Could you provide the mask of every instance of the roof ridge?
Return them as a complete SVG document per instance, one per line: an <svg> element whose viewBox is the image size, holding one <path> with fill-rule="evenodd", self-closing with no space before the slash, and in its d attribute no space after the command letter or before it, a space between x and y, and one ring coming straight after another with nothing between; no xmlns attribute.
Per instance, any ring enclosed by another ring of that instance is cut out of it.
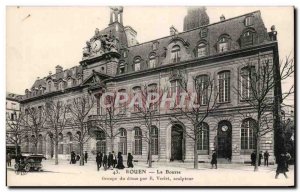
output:
<svg viewBox="0 0 300 192"><path fill-rule="evenodd" d="M223 21L220 21L213 23L205 25L195 28L185 31L183 31L177 34L178 35L186 33L192 31L200 29L204 27L206 27L214 25L228 21L234 19L238 18L251 14L256 13L260 13L260 10L256 10L256 11L246 13L242 15L237 16L227 19ZM174 35L169 35L167 36L166 36L159 38L148 41L135 45L128 47L129 48L138 46L144 44L156 41L162 39L173 36Z"/></svg>

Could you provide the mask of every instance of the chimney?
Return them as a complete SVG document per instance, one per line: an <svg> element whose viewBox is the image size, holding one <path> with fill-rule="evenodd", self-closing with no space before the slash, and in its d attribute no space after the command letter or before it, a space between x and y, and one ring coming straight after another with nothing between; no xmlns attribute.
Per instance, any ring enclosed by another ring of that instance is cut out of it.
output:
<svg viewBox="0 0 300 192"><path fill-rule="evenodd" d="M220 21L224 21L225 20L225 16L222 14L220 17Z"/></svg>
<svg viewBox="0 0 300 192"><path fill-rule="evenodd" d="M56 74L62 72L63 70L63 68L59 65L57 65L56 68Z"/></svg>
<svg viewBox="0 0 300 192"><path fill-rule="evenodd" d="M172 25L170 28L170 35L176 35L178 32L178 30Z"/></svg>

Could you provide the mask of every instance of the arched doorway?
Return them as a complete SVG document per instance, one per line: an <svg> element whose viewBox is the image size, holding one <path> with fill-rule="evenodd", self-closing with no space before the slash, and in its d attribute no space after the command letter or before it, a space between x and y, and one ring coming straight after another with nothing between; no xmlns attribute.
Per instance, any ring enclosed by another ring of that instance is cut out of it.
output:
<svg viewBox="0 0 300 192"><path fill-rule="evenodd" d="M174 124L171 129L171 156L170 160L172 161L177 160L184 160L185 148L184 149L185 143L183 131L183 127L182 126L178 124Z"/></svg>
<svg viewBox="0 0 300 192"><path fill-rule="evenodd" d="M98 154L98 152L105 153L106 153L106 139L105 132L101 130L95 130L94 132L96 140L96 150Z"/></svg>
<svg viewBox="0 0 300 192"><path fill-rule="evenodd" d="M217 152L218 158L224 158L229 160L229 161L231 160L232 150L232 127L230 122L225 120L220 122L219 122L218 126L217 139Z"/></svg>

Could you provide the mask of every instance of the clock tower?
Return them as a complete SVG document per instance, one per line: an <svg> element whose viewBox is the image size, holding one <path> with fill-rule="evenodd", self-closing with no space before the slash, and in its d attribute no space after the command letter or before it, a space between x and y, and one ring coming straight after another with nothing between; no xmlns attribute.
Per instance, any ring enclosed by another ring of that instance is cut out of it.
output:
<svg viewBox="0 0 300 192"><path fill-rule="evenodd" d="M128 47L127 39L125 31L123 25L123 7L110 7L110 21L108 27L102 30L96 28L93 36L87 41L86 40L86 45L83 49L83 53L82 60L80 63L83 67L83 78L85 79L89 77L94 71L100 73L111 76L116 76L119 63L119 59L121 56L121 49Z"/></svg>

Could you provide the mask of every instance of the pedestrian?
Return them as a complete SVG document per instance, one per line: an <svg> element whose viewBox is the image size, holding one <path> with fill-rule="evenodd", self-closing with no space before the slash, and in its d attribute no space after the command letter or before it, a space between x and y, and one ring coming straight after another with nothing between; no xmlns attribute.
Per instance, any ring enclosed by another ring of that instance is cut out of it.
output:
<svg viewBox="0 0 300 192"><path fill-rule="evenodd" d="M71 152L71 157L70 164L76 164L76 155L74 151Z"/></svg>
<svg viewBox="0 0 300 192"><path fill-rule="evenodd" d="M86 150L84 155L85 163L87 163L88 155L87 151Z"/></svg>
<svg viewBox="0 0 300 192"><path fill-rule="evenodd" d="M10 153L7 153L6 159L7 165L9 168L11 165L11 160L12 158Z"/></svg>
<svg viewBox="0 0 300 192"><path fill-rule="evenodd" d="M103 165L105 172L107 169L108 158L106 154L104 154L103 161Z"/></svg>
<svg viewBox="0 0 300 192"><path fill-rule="evenodd" d="M269 154L267 150L266 150L264 154L264 166L268 166L268 159L270 155Z"/></svg>
<svg viewBox="0 0 300 192"><path fill-rule="evenodd" d="M288 171L287 166L287 159L286 155L282 153L282 155L281 153L277 160L277 168L276 172L275 179L277 179L280 173L283 173L286 179L287 177L288 179L286 172Z"/></svg>
<svg viewBox="0 0 300 192"><path fill-rule="evenodd" d="M116 168L119 169L124 169L125 167L123 164L123 160L122 153L120 152L118 152L118 158L117 156L118 160Z"/></svg>
<svg viewBox="0 0 300 192"><path fill-rule="evenodd" d="M133 157L130 152L129 154L128 152L127 163L128 168L133 168L134 167L133 164Z"/></svg>
<svg viewBox="0 0 300 192"><path fill-rule="evenodd" d="M216 170L217 168L217 155L215 151L213 151L211 163L212 167L210 168L213 169L213 165L215 165Z"/></svg>
<svg viewBox="0 0 300 192"><path fill-rule="evenodd" d="M256 154L254 150L251 154L251 165L254 166L255 166L256 156Z"/></svg>
<svg viewBox="0 0 300 192"><path fill-rule="evenodd" d="M97 168L98 172L101 167L102 161L102 154L99 152L98 151L96 158Z"/></svg>
<svg viewBox="0 0 300 192"><path fill-rule="evenodd" d="M108 167L109 169L112 165L113 168L113 163L114 159L113 155L110 151L109 153L108 158Z"/></svg>
<svg viewBox="0 0 300 192"><path fill-rule="evenodd" d="M78 161L80 161L80 157L81 158L79 154L77 154L76 157L76 162L75 163ZM80 162L79 163L80 165Z"/></svg>
<svg viewBox="0 0 300 192"><path fill-rule="evenodd" d="M113 159L113 168L115 168L117 163L117 158L114 152L115 151L112 151Z"/></svg>
<svg viewBox="0 0 300 192"><path fill-rule="evenodd" d="M261 164L261 159L263 158L262 151L260 151L259 155L259 159L258 166L262 165Z"/></svg>

